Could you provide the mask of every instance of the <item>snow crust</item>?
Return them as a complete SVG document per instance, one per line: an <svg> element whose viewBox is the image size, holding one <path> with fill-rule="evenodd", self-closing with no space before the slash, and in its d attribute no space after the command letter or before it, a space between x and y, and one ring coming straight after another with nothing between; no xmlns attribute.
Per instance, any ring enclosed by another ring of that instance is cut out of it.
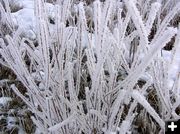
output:
<svg viewBox="0 0 180 134"><path fill-rule="evenodd" d="M31 39L36 39L36 19L34 11L34 0L17 0L17 5L18 5L23 8L18 11L14 13L12 13L12 18L15 24L16 25L21 29L22 29L26 37L30 38ZM54 16L55 7L54 5L49 3L45 3L46 11L49 17L50 17Z"/></svg>
<svg viewBox="0 0 180 134"><path fill-rule="evenodd" d="M5 106L7 106L10 101L12 101L12 98L10 97L0 97L0 105Z"/></svg>

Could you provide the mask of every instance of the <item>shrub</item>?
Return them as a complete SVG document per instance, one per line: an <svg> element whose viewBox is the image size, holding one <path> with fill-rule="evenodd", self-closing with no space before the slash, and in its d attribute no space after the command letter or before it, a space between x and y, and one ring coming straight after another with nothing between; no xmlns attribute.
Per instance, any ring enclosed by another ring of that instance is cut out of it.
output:
<svg viewBox="0 0 180 134"><path fill-rule="evenodd" d="M37 22L37 35L38 44L34 44L31 40L21 37L21 29L14 30L12 35L6 35L0 39L0 53L9 67L17 76L26 89L26 95L21 93L16 84L11 84L11 88L27 105L33 114L32 119L37 128L36 133L84 133L107 133L121 131L121 133L132 132L138 131L137 126L143 122L147 122L147 124L141 132L147 132L152 130L156 133L165 131L165 120L180 118L176 112L179 102L178 82L180 79L178 73L178 69L174 73L172 67L178 63L178 58L180 31L178 27L171 27L170 22L180 11L180 3L176 2L172 8L166 15L161 18L164 9L168 7L170 0L164 3L140 0L136 1L132 0L121 2L114 0L108 0L101 2L97 0L87 7L81 1L77 6L77 11L72 14L72 10L73 4L71 0L57 1L55 8L55 14L53 28L53 32L51 32L48 16L45 11L45 3L41 0L35 0L35 10ZM176 38L173 44L172 55L169 62L166 61L164 47L172 38ZM87 24L86 8L91 8L87 11L92 11L90 15L93 25ZM70 25L67 25L68 19L72 17ZM139 120L143 116L147 116L140 123ZM5 11L1 18L6 20ZM13 27L8 21L3 21ZM154 100L158 101L154 106ZM156 96L156 99L151 96Z"/></svg>

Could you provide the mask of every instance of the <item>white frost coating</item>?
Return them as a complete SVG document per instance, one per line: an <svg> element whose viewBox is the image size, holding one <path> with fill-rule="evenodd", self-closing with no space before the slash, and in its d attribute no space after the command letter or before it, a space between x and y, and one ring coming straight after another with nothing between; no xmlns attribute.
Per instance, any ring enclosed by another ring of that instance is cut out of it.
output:
<svg viewBox="0 0 180 134"><path fill-rule="evenodd" d="M175 110L179 105L180 95L175 85L180 85L180 80L177 76L180 58L179 37L177 35L173 51L162 51L162 56L160 54L165 44L169 42L172 37L176 36L176 29L168 28L168 23L179 10L177 5L173 10L164 20L159 16L161 13L159 2L152 3L147 1L144 5L138 0L131 0L120 3L114 0L108 0L104 2L97 1L88 7L83 2L77 6L70 3L71 0L57 0L58 5L56 13L54 13L54 5L42 2L45 0L17 0L23 8L16 12L11 14L13 17L13 21L8 17L4 10L0 6L4 18L3 23L15 22L18 27L24 30L25 36L31 39L37 39L36 34L40 34L38 47L35 47L33 43L28 46L33 48L23 47L28 44L20 45L16 42L25 42L18 36L21 32L13 31L13 38L6 36L7 43L3 42L4 38L0 39L0 53L7 63L27 89L27 95L33 96L30 98L22 95L16 87L11 86L14 92L26 103L36 116L37 118L33 120L34 124L39 128L35 133L48 133L47 129L56 133L92 133L95 125L97 132L103 131L107 134L115 134L116 128L120 127L120 133L132 133L128 130L133 130L132 121L136 115L133 114L138 101L160 125L163 130L164 123L161 119L168 118L167 109L169 114L173 113L176 118ZM152 84L157 85L153 87L160 94L158 102L160 110L156 112L151 106L151 102L146 101L145 95L149 95L148 89ZM80 89L81 79L75 79L78 75L83 78L82 85L88 89L85 94L85 98L82 99L73 92ZM26 52L30 54L30 58L32 66L30 68L25 65L23 58ZM149 40L149 33L155 24L158 31L156 36ZM66 20L71 13L76 16L76 21L71 20L70 26L66 27ZM124 121L124 105L129 105L133 101L133 105L128 109L128 113ZM41 32L36 29L36 23L34 13L34 6L36 6L37 20L38 18L40 23L37 27ZM137 82L142 79L147 82L141 88ZM92 33L89 29L89 19L93 21ZM49 24L48 20L50 17L56 24ZM132 50L135 54L134 61L131 58ZM140 44L133 51L132 45ZM163 106L167 102L171 103L167 108ZM73 11L67 10L74 5ZM142 52L146 45L148 46L146 51ZM172 65L166 68L166 63ZM147 7L147 10L143 10L142 7ZM86 81L88 75L91 79ZM170 89L165 89L167 84ZM41 108L42 113L36 108ZM45 101L48 97L53 98ZM162 68L160 62L164 63ZM108 124L104 127L104 122ZM119 5L120 10L116 9ZM172 89L172 93L168 91ZM78 113L73 115L71 113Z"/></svg>
<svg viewBox="0 0 180 134"><path fill-rule="evenodd" d="M179 76L180 70L180 25L179 28L175 41L175 44L174 48L172 52L172 56L171 60L172 59L171 63L169 67L169 81L172 81L173 80L174 82L177 77L178 74ZM169 88L171 89L173 85L173 84L169 83ZM178 87L180 91L180 86L178 86Z"/></svg>
<svg viewBox="0 0 180 134"><path fill-rule="evenodd" d="M116 134L116 132L111 132L108 134Z"/></svg>
<svg viewBox="0 0 180 134"><path fill-rule="evenodd" d="M165 123L159 116L156 112L147 101L145 98L139 91L133 90L132 95L131 93L132 97L133 98L144 107L147 111L157 122L161 127L163 130L165 126Z"/></svg>
<svg viewBox="0 0 180 134"><path fill-rule="evenodd" d="M39 89L42 90L46 89L45 88L45 85L41 82L39 85Z"/></svg>
<svg viewBox="0 0 180 134"><path fill-rule="evenodd" d="M113 105L111 109L111 116L109 120L110 125L112 125L112 123L114 119L118 112L119 108L121 105L123 101L125 96L126 96L127 92L128 91L123 90L121 91L120 91L117 98L113 104Z"/></svg>
<svg viewBox="0 0 180 134"><path fill-rule="evenodd" d="M124 85L126 86L130 84L131 82L133 87L134 83L135 84L148 65L149 65L152 60L157 54L165 45L168 41L169 42L172 37L177 33L177 29L175 28L169 27L163 34L159 39L159 40L156 41L151 48L148 53L137 67L134 69L133 70L120 85L115 88L117 89L124 86Z"/></svg>
<svg viewBox="0 0 180 134"><path fill-rule="evenodd" d="M96 110L90 109L89 112L91 114L93 114L99 117L102 121L106 122L107 121L107 117L105 115L101 115L101 113L100 113Z"/></svg>
<svg viewBox="0 0 180 134"><path fill-rule="evenodd" d="M129 121L123 121L121 125L120 130L121 134L126 134L130 128L131 122Z"/></svg>
<svg viewBox="0 0 180 134"><path fill-rule="evenodd" d="M147 31L142 19L139 11L135 4L136 4L134 0L128 0L130 1L125 1L125 3L127 7L127 9L128 9L134 23L136 28L137 28L138 34L139 32L140 39L143 43L140 44L143 50L144 49L147 47L148 43L148 36Z"/></svg>
<svg viewBox="0 0 180 134"><path fill-rule="evenodd" d="M162 5L158 2L156 2L152 4L151 7L148 19L146 23L147 34L148 33L149 34L153 24L156 17L156 15L161 6Z"/></svg>
<svg viewBox="0 0 180 134"><path fill-rule="evenodd" d="M170 51L162 50L162 55L165 61L167 61L169 64L172 58L172 52Z"/></svg>
<svg viewBox="0 0 180 134"><path fill-rule="evenodd" d="M33 9L34 7L34 0L17 0L17 4L18 4L24 8L26 8Z"/></svg>
<svg viewBox="0 0 180 134"><path fill-rule="evenodd" d="M149 73L145 72L144 75L143 73L139 79L141 80L153 82L153 78L152 77Z"/></svg>
<svg viewBox="0 0 180 134"><path fill-rule="evenodd" d="M48 129L50 131L56 131L61 128L61 127L70 123L74 121L75 117L75 113L72 114L72 115L65 120L60 123L57 124L53 126Z"/></svg>

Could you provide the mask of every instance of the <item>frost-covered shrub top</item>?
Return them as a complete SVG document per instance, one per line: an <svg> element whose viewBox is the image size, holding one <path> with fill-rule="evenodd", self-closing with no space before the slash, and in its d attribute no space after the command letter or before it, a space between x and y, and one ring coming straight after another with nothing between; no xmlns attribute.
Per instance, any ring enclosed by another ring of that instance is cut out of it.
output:
<svg viewBox="0 0 180 134"><path fill-rule="evenodd" d="M0 0L0 26L1 30L0 37L0 65L7 68L11 69L17 77L17 79L25 88L25 93L14 83L9 84L13 92L23 100L33 114L31 117L36 127L35 133L79 134L104 133L108 134L119 132L123 134L130 132L135 133L157 133L165 131L165 121L167 120L180 118L180 50L180 30L178 25L180 12L180 2L177 0L165 0L161 2L152 0L125 0L121 2L119 0L93 1L59 0L55 1L33 0L16 0L15 4L11 4L15 0ZM7 118L9 129L17 120L12 117ZM5 105L8 98L0 99L0 104ZM0 78L0 86L8 81ZM19 133L24 132L20 128Z"/></svg>

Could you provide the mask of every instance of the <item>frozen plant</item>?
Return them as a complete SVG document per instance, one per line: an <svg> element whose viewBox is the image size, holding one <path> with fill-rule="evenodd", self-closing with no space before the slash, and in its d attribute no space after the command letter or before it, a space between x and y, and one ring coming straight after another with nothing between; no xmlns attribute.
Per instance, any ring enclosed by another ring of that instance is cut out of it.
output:
<svg viewBox="0 0 180 134"><path fill-rule="evenodd" d="M22 93L15 84L11 84L11 88L27 105L33 114L31 118L36 126L36 133L69 134L74 133L78 134L115 133L118 131L123 134L137 131L138 127L138 120L143 111L149 124L153 121L153 125L147 125L149 131L151 127L158 132L165 132L165 121L171 119L180 119L179 107L180 93L180 62L179 58L180 38L180 27L173 22L180 13L180 2L167 0L163 1L127 0L120 2L117 0L107 0L102 2L97 0L89 4L70 0L56 0L52 14L48 15L47 3L43 0L34 0L34 11L36 19L36 30L37 39L33 39L22 36L23 30L21 27L15 27L8 6L3 7L0 3L0 8L1 12L0 21L8 27L11 32L3 35L0 39L0 50L1 58L0 63L8 67L17 75L17 79L21 82L26 89L26 94ZM169 56L164 55L165 48L168 43L172 46L172 50L168 50Z"/></svg>

